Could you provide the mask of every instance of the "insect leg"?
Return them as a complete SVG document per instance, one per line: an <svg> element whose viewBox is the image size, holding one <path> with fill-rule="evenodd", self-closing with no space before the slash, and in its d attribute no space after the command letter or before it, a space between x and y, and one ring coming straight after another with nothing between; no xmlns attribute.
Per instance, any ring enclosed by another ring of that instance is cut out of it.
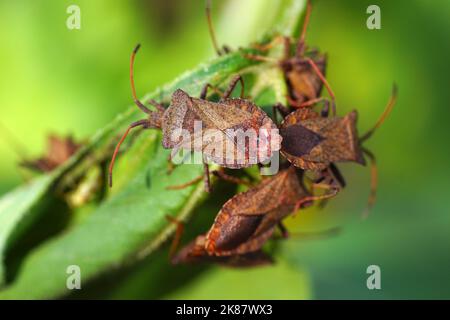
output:
<svg viewBox="0 0 450 320"><path fill-rule="evenodd" d="M110 163L109 170L109 186L112 187L112 173L115 161L117 155L121 145L129 133L131 129L139 126L143 126L144 128L148 128L150 124L149 125L149 120L145 119L133 123L129 126L117 145L115 149Z"/></svg>
<svg viewBox="0 0 450 320"><path fill-rule="evenodd" d="M216 93L222 98L224 94L224 93L217 88L208 83L203 87L200 95L200 99L205 100L207 96L208 90L209 89L213 90Z"/></svg>
<svg viewBox="0 0 450 320"><path fill-rule="evenodd" d="M160 103L159 103L153 99L150 99L148 102L154 106L157 110L161 112L165 112L165 110L164 106Z"/></svg>
<svg viewBox="0 0 450 320"><path fill-rule="evenodd" d="M323 174L327 175L328 177L332 179L332 182L337 181L341 190L343 188L346 186L346 183L343 176L340 171L335 164L331 163L330 163L329 167L325 170ZM324 199L319 202L318 207L322 210L328 202L329 199ZM323 180L326 177L322 177Z"/></svg>
<svg viewBox="0 0 450 320"><path fill-rule="evenodd" d="M280 103L278 103L273 106L273 115L275 119L276 117L276 111L278 111L281 115L283 118L287 116L290 112L290 110L282 104Z"/></svg>
<svg viewBox="0 0 450 320"><path fill-rule="evenodd" d="M324 100L324 104L323 108L321 112L321 116L325 118L327 118L329 115L329 107L330 105L328 100ZM335 109L334 108L333 111L335 117L336 113Z"/></svg>
<svg viewBox="0 0 450 320"><path fill-rule="evenodd" d="M203 174L205 188L206 192L210 193L211 191L210 177L209 170L209 165L205 162L203 162L204 176Z"/></svg>
<svg viewBox="0 0 450 320"><path fill-rule="evenodd" d="M172 260L172 259L175 254L180 243L181 237L183 233L184 229L184 226L182 222L175 218L169 215L166 215L166 219L170 222L176 224L176 230L174 238L172 241L169 251L169 259Z"/></svg>
<svg viewBox="0 0 450 320"><path fill-rule="evenodd" d="M226 174L223 168L218 169L220 170L216 170L212 171L212 174L228 182L236 184L240 184L245 185L251 187L252 185L251 183L243 179L242 179Z"/></svg>
<svg viewBox="0 0 450 320"><path fill-rule="evenodd" d="M222 99L222 100L225 99L229 98L229 97L239 81L241 83L241 87L240 98L243 98L244 96L244 83L242 78L241 75L236 75L231 81L227 89L224 93Z"/></svg>
<svg viewBox="0 0 450 320"><path fill-rule="evenodd" d="M209 175L209 168L208 164L204 162L203 164L204 170L204 174L201 175L185 183L179 185L175 185L166 187L167 190L180 190L190 186L196 184L201 181L204 180L205 188L206 192L211 192L210 178Z"/></svg>
<svg viewBox="0 0 450 320"><path fill-rule="evenodd" d="M175 185L166 187L167 190L180 190L195 184L202 180L203 179L203 175L201 175L185 183L179 185Z"/></svg>
<svg viewBox="0 0 450 320"><path fill-rule="evenodd" d="M346 182L342 174L338 168L334 163L331 163L329 167L330 170L332 174L339 184L341 188L344 188L346 186Z"/></svg>
<svg viewBox="0 0 450 320"><path fill-rule="evenodd" d="M376 199L376 195L378 182L378 173L375 155L370 151L366 149L362 148L363 152L368 156L370 160L371 172L371 178L370 193L367 206L364 212L363 213L363 219L367 218L371 209L375 203Z"/></svg>
<svg viewBox="0 0 450 320"><path fill-rule="evenodd" d="M332 103L334 103L335 97L334 93L331 88L328 82L325 77L320 70L315 62L310 58L306 58L306 62L312 67L314 71L326 87L332 101Z"/></svg>
<svg viewBox="0 0 450 320"><path fill-rule="evenodd" d="M312 201L316 201L320 200L327 199L334 197L338 193L340 189L336 186L320 183L316 184L313 184L313 188L320 188L330 190L329 192L322 195L316 196L308 196L301 199L295 204L294 210L293 212L295 213L306 204L307 204Z"/></svg>
<svg viewBox="0 0 450 320"><path fill-rule="evenodd" d="M282 237L286 239L289 238L290 235L289 232L284 224L280 221L277 225L281 233Z"/></svg>

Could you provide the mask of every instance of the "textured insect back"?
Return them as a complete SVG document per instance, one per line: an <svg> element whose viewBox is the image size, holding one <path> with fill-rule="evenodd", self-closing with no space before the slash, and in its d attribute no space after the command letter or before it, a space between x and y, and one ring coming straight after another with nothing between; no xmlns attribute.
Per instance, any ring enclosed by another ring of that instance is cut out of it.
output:
<svg viewBox="0 0 450 320"><path fill-rule="evenodd" d="M282 64L285 73L287 85L290 93L290 103L299 106L308 101L318 98L322 90L323 82L310 64L306 62L293 60L288 63ZM325 75L327 60L326 55L315 52L310 54L310 59L315 62L321 74Z"/></svg>
<svg viewBox="0 0 450 320"><path fill-rule="evenodd" d="M201 121L201 118L197 116L192 107L193 102L190 96L182 90L178 88L172 95L172 99L170 104L163 116L162 121L163 124L162 128L163 136L163 147L169 149L179 146L182 136L182 130L184 130L191 135L194 134L194 129L195 121ZM190 149L190 143L185 147Z"/></svg>
<svg viewBox="0 0 450 320"><path fill-rule="evenodd" d="M262 45L254 45L255 48L262 51L267 51L277 44L283 44L284 48L284 55L278 60L270 57L259 55L244 55L249 59L265 62L275 63L280 67L284 74L285 81L288 89L288 101L290 107L295 108L309 107L319 101L327 99L320 97L323 85L325 85L334 110L335 110L335 96L325 76L327 61L327 55L321 53L317 50L308 48L305 41L308 26L312 9L311 1L308 1L306 14L304 18L301 35L294 45L292 39L286 36L279 36L273 39L270 43Z"/></svg>
<svg viewBox="0 0 450 320"><path fill-rule="evenodd" d="M234 88L237 80L233 80L230 87L219 102L212 102L205 99L191 97L181 89L173 93L171 104L164 114L162 123L163 131L163 147L176 150L183 149L187 151L202 152L205 160L213 162L227 168L237 169L247 167L270 159L272 153L278 151L281 138L278 133L278 129L271 119L257 106L253 102L243 99L230 99L226 97L231 93L230 88ZM268 144L259 143L264 140L268 140Z"/></svg>
<svg viewBox="0 0 450 320"><path fill-rule="evenodd" d="M293 166L280 172L275 176L262 180L261 183L245 192L236 195L226 202L218 214L212 226L206 236L205 247L208 254L221 256L246 253L259 250L265 242L269 239L278 223L285 217L291 213L295 207L297 201L308 194L299 181Z"/></svg>
<svg viewBox="0 0 450 320"><path fill-rule="evenodd" d="M288 115L282 123L280 132L283 138L282 148L281 152L288 160L296 166L306 170L321 170L326 169L332 162L341 162L350 161L365 164L362 150L360 146L356 125L357 117L357 112L353 111L342 118L338 117L324 118L314 111L307 109L300 109Z"/></svg>
<svg viewBox="0 0 450 320"><path fill-rule="evenodd" d="M362 150L361 150L356 126L357 116L357 111L353 111L342 118L337 117L325 119L319 122L320 131L324 138L324 140L321 144L321 150L320 152L324 154L324 158L328 163L350 161L359 163L364 165L365 163Z"/></svg>
<svg viewBox="0 0 450 320"><path fill-rule="evenodd" d="M309 109L299 109L289 114L280 125L280 133L283 138L281 152L286 158L290 162L295 166L305 170L321 170L327 167L327 163L323 163L323 159L318 159L315 161L310 161L305 158L307 156L311 153L313 149L319 146L326 139L320 133L317 127L314 125L316 121L320 121L320 115L317 113Z"/></svg>

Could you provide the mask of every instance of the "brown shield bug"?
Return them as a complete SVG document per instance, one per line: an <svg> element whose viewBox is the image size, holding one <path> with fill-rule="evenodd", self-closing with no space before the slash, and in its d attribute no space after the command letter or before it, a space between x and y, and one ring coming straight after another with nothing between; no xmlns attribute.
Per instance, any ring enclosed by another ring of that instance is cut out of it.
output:
<svg viewBox="0 0 450 320"><path fill-rule="evenodd" d="M332 185L313 185L313 187L320 187L331 190L323 195L314 196L304 188L302 181L303 176L302 171L291 166L271 177L264 179L256 186L251 188L247 191L237 194L225 203L219 212L210 230L204 235L199 237L185 249L175 256L175 261L194 259L198 256L203 257L207 255L213 258L239 256L259 252L264 244L272 235L278 225L286 235L286 231L280 221L291 213L312 203L312 201L333 197L337 193L338 189ZM174 243L179 242L179 236L176 236ZM175 251L173 246L171 252Z"/></svg>
<svg viewBox="0 0 450 320"><path fill-rule="evenodd" d="M327 58L325 54L321 54L316 50L311 50L307 52L305 42L307 28L312 8L311 2L309 0L307 4L307 9L300 37L297 42L294 55L291 52L292 42L291 38L283 36L276 36L270 43L263 45L255 45L255 47L261 51L266 51L270 49L275 45L281 43L283 44L283 56L280 61L266 56L254 55L245 55L247 58L259 61L275 62L283 71L288 89L288 101L290 106L296 108L312 106L314 104L325 99L320 97L320 93L324 84L332 101L332 107L335 115L335 96L331 88L324 75L325 73Z"/></svg>
<svg viewBox="0 0 450 320"><path fill-rule="evenodd" d="M362 147L362 143L370 137L374 132L384 121L391 111L396 102L397 94L397 88L394 84L391 97L383 113L372 129L359 138L356 126L357 116L357 112L353 111L343 117L336 117L326 118L309 109L300 109L293 112L286 116L280 127L280 133L283 137L281 153L293 164L301 169L318 171L327 169L338 170L332 163L341 162L354 162L365 165L364 153L371 161L371 174L372 178L371 189L371 194L369 200L369 208L374 204L376 192L377 172L374 155L368 150ZM335 176L340 174L336 171L334 171Z"/></svg>
<svg viewBox="0 0 450 320"><path fill-rule="evenodd" d="M170 259L172 264L187 263L215 263L231 267L249 267L270 264L274 261L266 254L260 250L242 254L238 254L230 256L210 256L205 249L205 243L206 235L198 235L195 239L185 246L175 254L183 232L184 226L180 221L168 215L166 218L177 226L175 237L172 242L169 254Z"/></svg>
<svg viewBox="0 0 450 320"><path fill-rule="evenodd" d="M271 235L275 229L285 217L303 207L309 205L314 201L332 197L337 194L338 188L330 184L313 184L313 188L324 188L330 191L320 196L314 196L303 186L303 173L291 166L271 177L264 179L256 186L245 192L237 194L225 203L216 217L212 227L206 235L205 248L210 255L224 256L245 253L259 250Z"/></svg>
<svg viewBox="0 0 450 320"><path fill-rule="evenodd" d="M32 160L25 160L20 163L21 166L38 171L43 172L49 172L56 168L68 160L81 146L81 144L76 143L71 136L64 137L60 137L56 135L52 134L47 137L47 151L45 155L36 159Z"/></svg>
<svg viewBox="0 0 450 320"><path fill-rule="evenodd" d="M141 127L145 129L152 128L161 128L163 133L163 147L168 149L193 151L202 152L205 171L205 186L209 192L209 173L207 161L211 161L224 167L235 169L247 167L270 159L272 152L279 150L281 139L276 125L261 109L252 102L242 98L244 89L243 81L240 76L234 77L226 91L221 94L222 96L219 102L213 102L206 100L208 89L213 87L207 83L204 87L199 98L192 97L179 88L173 93L171 103L167 109L153 100L149 102L156 107L156 111L149 110L136 96L133 75L134 58L139 48L139 44L132 53L130 65L130 75L133 99L135 103L144 113L148 114L148 118L132 123L120 140L115 149L109 168L110 185L112 185L112 172L115 160L121 144L132 128ZM241 98L229 98L238 82L241 82Z"/></svg>
<svg viewBox="0 0 450 320"><path fill-rule="evenodd" d="M8 127L4 125L0 121L0 130L2 131L2 135L15 150L20 159L19 165L32 170L40 172L50 172L64 163L74 154L75 154L83 144L75 142L72 136L69 135L65 137L55 134L51 134L47 135L47 148L46 152L43 156L33 159L27 158L27 149Z"/></svg>

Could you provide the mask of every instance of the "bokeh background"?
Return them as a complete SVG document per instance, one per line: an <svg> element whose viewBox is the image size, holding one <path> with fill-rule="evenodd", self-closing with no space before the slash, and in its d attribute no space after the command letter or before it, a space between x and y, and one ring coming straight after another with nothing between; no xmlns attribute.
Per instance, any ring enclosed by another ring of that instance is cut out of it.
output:
<svg viewBox="0 0 450 320"><path fill-rule="evenodd" d="M151 260L138 266L121 277L120 283L107 292L100 290L90 296L120 298L338 298L374 299L385 298L450 298L450 206L448 197L450 188L449 109L450 4L447 0L413 1L315 0L307 41L329 54L328 79L336 93L339 113L345 113L357 107L359 114L359 125L361 132L371 126L385 107L394 80L399 86L399 99L391 117L366 145L377 155L379 170L379 186L378 201L367 221L358 219L364 208L369 189L369 169L352 165L341 165L348 182L348 188L322 210L310 210L289 221L291 232L319 231L331 226L342 226L341 235L308 241L297 238L277 243L278 268L249 271L228 270L218 267L196 269L194 276L185 268L179 282L168 276L158 279L151 271ZM140 93L149 92L183 72L214 56L204 18L204 2L199 0L69 1L5 1L0 1L0 121L3 127L0 142L0 195L23 182L23 174L17 167L18 157L11 139L21 144L29 156L39 154L45 147L45 136L49 133L72 134L79 139L91 136L131 103L128 74L129 54L135 43L141 42L143 47L136 65L136 82ZM251 16L264 16L264 8L256 1L215 0L213 14L219 40L235 48L257 39L262 30L247 25L256 23ZM382 274L382 289L369 291L366 286L366 268L371 264L380 265ZM371 3L381 6L382 30L366 29L366 9ZM68 30L66 9L72 3L81 7L81 30ZM266 282L248 283L249 274Z"/></svg>

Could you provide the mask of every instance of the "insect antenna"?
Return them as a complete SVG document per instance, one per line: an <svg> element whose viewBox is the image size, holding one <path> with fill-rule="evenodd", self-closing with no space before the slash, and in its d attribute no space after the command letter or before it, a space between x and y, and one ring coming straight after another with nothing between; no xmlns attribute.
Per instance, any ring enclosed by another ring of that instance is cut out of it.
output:
<svg viewBox="0 0 450 320"><path fill-rule="evenodd" d="M371 173L370 195L369 196L366 209L363 213L362 217L363 219L367 218L371 209L375 203L376 199L377 188L378 182L378 173L375 155L370 151L366 149L362 148L363 152L367 155L370 161Z"/></svg>
<svg viewBox="0 0 450 320"><path fill-rule="evenodd" d="M152 111L150 110L137 98L134 80L134 65L135 57L140 47L140 44L137 44L132 53L130 61L130 80L132 92L133 99L135 103L144 113L148 114L152 114Z"/></svg>
<svg viewBox="0 0 450 320"><path fill-rule="evenodd" d="M208 27L211 39L214 49L217 53L220 56L222 53L218 46L214 30L212 23L211 14L211 0L206 0L206 4L205 8L208 25Z"/></svg>
<svg viewBox="0 0 450 320"><path fill-rule="evenodd" d="M305 40L306 36L307 28L309 24L310 17L312 9L311 1L309 0L307 2L307 10L305 16L301 34L298 43L297 42L296 55L299 57L303 55L305 47Z"/></svg>
<svg viewBox="0 0 450 320"><path fill-rule="evenodd" d="M384 111L376 123L373 128L372 128L367 132L359 139L361 143L371 137L374 132L380 127L391 112L395 104L397 99L398 89L396 84L394 83L391 96L388 102Z"/></svg>
<svg viewBox="0 0 450 320"><path fill-rule="evenodd" d="M131 129L140 126L144 126L144 127L148 126L149 120L145 119L133 123L129 126L123 135L118 144L117 144L112 157L109 167L109 186L112 187L112 173L115 161L121 145L129 133Z"/></svg>
<svg viewBox="0 0 450 320"><path fill-rule="evenodd" d="M182 222L175 218L169 215L166 215L166 219L171 223L175 224L176 226L176 232L173 240L172 241L169 251L169 258L171 261L176 252L181 240L181 236L182 236L184 230L184 226Z"/></svg>
<svg viewBox="0 0 450 320"><path fill-rule="evenodd" d="M150 110L137 98L136 93L134 79L134 63L136 54L140 47L139 43L134 49L131 56L130 63L130 79L133 99L136 105L145 113L151 115L150 119L146 119L140 120L131 124L127 129L120 140L115 149L110 163L109 170L109 186L112 187L112 173L115 161L121 145L129 133L131 129L139 126L143 126L145 128L158 127L156 120L160 114L154 112ZM163 111L163 107L159 104L152 100L150 101L159 111Z"/></svg>

